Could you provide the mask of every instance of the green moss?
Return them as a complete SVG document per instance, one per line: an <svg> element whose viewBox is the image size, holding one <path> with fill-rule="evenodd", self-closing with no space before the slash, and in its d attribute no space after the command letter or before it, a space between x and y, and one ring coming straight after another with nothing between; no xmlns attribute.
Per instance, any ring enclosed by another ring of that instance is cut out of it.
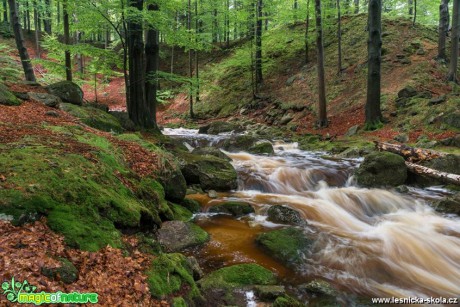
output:
<svg viewBox="0 0 460 307"><path fill-rule="evenodd" d="M176 297L174 298L173 299L173 304L172 302L173 307L186 307L188 306L185 300L181 297Z"/></svg>
<svg viewBox="0 0 460 307"><path fill-rule="evenodd" d="M209 212L218 213L223 213L230 214L237 217L255 212L253 207L249 204L244 202L235 202L229 201L231 202L226 202L213 206L209 209Z"/></svg>
<svg viewBox="0 0 460 307"><path fill-rule="evenodd" d="M189 295L190 298L199 297L200 295L199 291L193 278L193 274L191 269L188 265L184 255L176 253L177 254L163 254L152 261L151 269L147 273L150 291L153 297L161 299L180 290L187 284L191 289Z"/></svg>
<svg viewBox="0 0 460 307"><path fill-rule="evenodd" d="M295 299L289 296L285 295L285 296L278 297L275 301L273 305L273 307L303 307L307 305L301 303Z"/></svg>
<svg viewBox="0 0 460 307"><path fill-rule="evenodd" d="M174 220L187 221L191 220L193 214L186 208L182 206L176 204L170 203L170 205L169 205L171 209L173 214Z"/></svg>
<svg viewBox="0 0 460 307"><path fill-rule="evenodd" d="M190 212L195 213L200 212L201 210L201 206L199 202L193 199L191 199L185 198L181 203L181 205L189 210Z"/></svg>
<svg viewBox="0 0 460 307"><path fill-rule="evenodd" d="M200 227L195 224L191 223L190 225L190 229L193 234L197 243L199 243L196 245L200 245L209 241L210 237L210 235L204 230Z"/></svg>
<svg viewBox="0 0 460 307"><path fill-rule="evenodd" d="M199 281L199 283L203 289L222 288L232 288L249 285L271 285L276 283L276 276L270 271L257 264L240 264L222 268L209 274Z"/></svg>
<svg viewBox="0 0 460 307"><path fill-rule="evenodd" d="M306 237L302 230L294 227L276 230L261 234L257 237L256 242L271 255L288 266L295 266L301 263L303 254L307 253L313 242L313 241Z"/></svg>
<svg viewBox="0 0 460 307"><path fill-rule="evenodd" d="M103 110L97 108L86 106L79 106L72 104L66 103L62 103L61 108L65 111L78 118L84 123L91 127L104 131L118 133L124 132L120 124L118 120L113 116Z"/></svg>
<svg viewBox="0 0 460 307"><path fill-rule="evenodd" d="M14 106L18 106L23 103L22 102L22 101L17 98L14 94L10 92L8 88L4 85L0 83L0 105Z"/></svg>

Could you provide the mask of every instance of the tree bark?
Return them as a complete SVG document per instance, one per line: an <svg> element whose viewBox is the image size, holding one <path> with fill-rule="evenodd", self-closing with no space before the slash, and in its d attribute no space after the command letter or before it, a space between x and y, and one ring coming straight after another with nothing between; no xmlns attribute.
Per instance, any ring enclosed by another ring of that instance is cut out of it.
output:
<svg viewBox="0 0 460 307"><path fill-rule="evenodd" d="M321 4L321 0L315 0L316 33L317 57L318 84L318 92L319 96L318 105L318 119L317 126L321 128L322 127L327 127L328 123L327 117L326 98L325 78L324 63L324 57L323 36L322 21Z"/></svg>
<svg viewBox="0 0 460 307"><path fill-rule="evenodd" d="M255 63L256 85L261 85L263 81L262 68L262 28L263 6L263 0L257 0L257 10L256 35L256 48Z"/></svg>
<svg viewBox="0 0 460 307"><path fill-rule="evenodd" d="M199 56L198 51L196 48L194 52L195 58L195 78L196 82L195 101L198 102L200 101L200 92L199 71ZM199 1L195 0L195 44L198 45L199 39L199 35L201 32L201 30L198 15L198 2ZM229 18L228 21L227 44L227 49L229 43L230 37L229 39L230 34L229 25ZM227 5L229 5L229 2L227 2Z"/></svg>
<svg viewBox="0 0 460 307"><path fill-rule="evenodd" d="M155 80L152 80L152 77L156 75L159 67L159 53L160 49L159 38L159 32L155 29L148 29L147 33L145 49L146 61L146 73L147 77L145 85L146 104L145 106L146 112L142 112L149 117L142 120L152 126L147 128L158 129L157 124L156 114L157 94L157 82L155 76ZM147 8L150 11L156 11L159 9L157 4L149 4Z"/></svg>
<svg viewBox="0 0 460 307"><path fill-rule="evenodd" d="M4 23L8 23L8 11L7 2L8 2L7 0L3 0L3 21Z"/></svg>
<svg viewBox="0 0 460 307"><path fill-rule="evenodd" d="M366 124L369 128L373 129L382 121L382 115L380 106L381 86L381 49L382 45L381 30L381 12L382 4L381 0L369 0L368 25L369 32L368 49L368 70L367 93L367 98L365 110Z"/></svg>
<svg viewBox="0 0 460 307"><path fill-rule="evenodd" d="M194 114L193 103L193 85L192 81L193 75L193 50L189 45L189 76L190 80L189 95L189 108L190 116L192 119L196 116ZM191 28L191 0L188 0L187 23L187 28L190 34ZM217 21L217 10L214 10L215 16L213 23L214 27L213 28L213 42L217 42L217 36L215 36L217 32L216 26L214 23L214 21Z"/></svg>
<svg viewBox="0 0 460 307"><path fill-rule="evenodd" d="M414 8L413 6L414 11L413 22L413 26L415 26L417 15L417 0L413 0L414 2Z"/></svg>
<svg viewBox="0 0 460 307"><path fill-rule="evenodd" d="M452 34L451 41L452 39L451 59L448 76L448 81L452 81L457 83L457 66L458 62L459 44L460 25L459 21L460 15L460 0L453 0L452 27Z"/></svg>
<svg viewBox="0 0 460 307"><path fill-rule="evenodd" d="M442 157L447 155L444 153L435 151L427 149L417 148L412 147L402 144L396 144L376 141L375 143L377 149L394 153L399 155L403 157L411 162L416 162L427 161L433 159Z"/></svg>
<svg viewBox="0 0 460 307"><path fill-rule="evenodd" d="M12 26L15 38L15 40L20 57L24 72L26 80L28 81L37 82L35 77L34 72L27 49L25 45L18 14L17 9L16 0L8 0L9 7L10 13L10 19Z"/></svg>
<svg viewBox="0 0 460 307"><path fill-rule="evenodd" d="M25 16L26 14L27 25L27 29L28 33L31 33L31 27L30 12L30 8L29 10L30 6L29 1L26 1L25 3L26 9ZM26 24L24 24L24 27L26 27Z"/></svg>
<svg viewBox="0 0 460 307"><path fill-rule="evenodd" d="M51 13L51 0L45 0L45 16L43 19L44 25L44 29L47 34L51 35L52 34L52 30Z"/></svg>
<svg viewBox="0 0 460 307"><path fill-rule="evenodd" d="M64 34L64 44L68 46L70 45L70 36L69 17L67 4L67 0L63 1L63 12ZM71 55L70 50L66 49L65 54L65 58L66 80L68 81L72 81L72 66Z"/></svg>
<svg viewBox="0 0 460 307"><path fill-rule="evenodd" d="M406 161L405 163L409 171L418 175L419 175L436 179L444 183L449 184L453 184L459 186L460 186L460 175L449 173L444 172L416 164L409 162Z"/></svg>
<svg viewBox="0 0 460 307"><path fill-rule="evenodd" d="M215 43L218 41L218 33L219 31L217 15L218 17L218 10L215 8L214 7L212 18L212 42Z"/></svg>
<svg viewBox="0 0 460 307"><path fill-rule="evenodd" d="M305 63L307 64L309 61L309 43L308 38L310 23L310 0L307 0L307 15L306 19L305 38Z"/></svg>
<svg viewBox="0 0 460 307"><path fill-rule="evenodd" d="M449 10L448 6L449 0L441 0L441 3L439 8L440 12L440 15L438 31L438 52L437 59L442 60L446 61L447 60L446 49L446 39L448 31L449 19Z"/></svg>
<svg viewBox="0 0 460 307"><path fill-rule="evenodd" d="M359 0L354 0L354 4L355 8L354 10L354 14L358 14L359 12Z"/></svg>
<svg viewBox="0 0 460 307"><path fill-rule="evenodd" d="M336 5L337 3L338 21L338 28L337 32L338 44L338 73L339 75L342 71L342 42L341 23L341 15L340 4L340 0L337 0Z"/></svg>
<svg viewBox="0 0 460 307"><path fill-rule="evenodd" d="M413 0L408 0L408 12L411 17L413 14Z"/></svg>

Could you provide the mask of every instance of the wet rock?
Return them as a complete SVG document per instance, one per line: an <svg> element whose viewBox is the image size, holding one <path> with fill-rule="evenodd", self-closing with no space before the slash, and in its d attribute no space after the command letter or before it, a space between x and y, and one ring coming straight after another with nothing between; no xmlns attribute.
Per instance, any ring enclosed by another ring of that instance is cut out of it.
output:
<svg viewBox="0 0 460 307"><path fill-rule="evenodd" d="M272 301L276 299L277 297L282 296L286 294L286 290L284 286L278 285L258 285L254 287L254 291L258 299L264 301Z"/></svg>
<svg viewBox="0 0 460 307"><path fill-rule="evenodd" d="M355 125L348 129L348 130L345 135L346 136L348 137L356 135L359 128L359 125Z"/></svg>
<svg viewBox="0 0 460 307"><path fill-rule="evenodd" d="M194 280L198 280L202 278L204 275L204 273L199 264L196 258L192 256L188 257L187 256L186 262L188 266L192 272Z"/></svg>
<svg viewBox="0 0 460 307"><path fill-rule="evenodd" d="M302 303L290 296L286 295L283 295L285 296L278 297L273 304L273 307L305 307L305 304Z"/></svg>
<svg viewBox="0 0 460 307"><path fill-rule="evenodd" d="M420 163L422 165L439 171L456 174L460 175L460 155L449 154L445 156ZM443 183L433 178L425 177L418 175L412 174L413 177L416 183L424 186L435 185L439 185L443 184Z"/></svg>
<svg viewBox="0 0 460 307"><path fill-rule="evenodd" d="M268 141L259 141L248 149L247 151L250 153L255 154L266 154L270 155L274 154L274 149L272 143Z"/></svg>
<svg viewBox="0 0 460 307"><path fill-rule="evenodd" d="M193 149L192 153L194 154L201 155L208 155L215 156L222 159L230 161L232 160L220 150L218 148L212 147L202 147L200 148Z"/></svg>
<svg viewBox="0 0 460 307"><path fill-rule="evenodd" d="M268 216L267 220L272 222L281 224L300 225L304 224L305 221L301 217L300 213L295 210L285 206L274 205L269 208L268 213L267 211Z"/></svg>
<svg viewBox="0 0 460 307"><path fill-rule="evenodd" d="M59 108L59 107L62 102L62 101L58 96L50 94L30 92L28 95L31 99L35 101L43 104L46 106L55 108Z"/></svg>
<svg viewBox="0 0 460 307"><path fill-rule="evenodd" d="M435 202L433 205L436 211L443 213L460 215L460 193L456 193L455 195L451 196L445 198Z"/></svg>
<svg viewBox="0 0 460 307"><path fill-rule="evenodd" d="M404 184L407 178L407 169L404 158L395 154L387 152L375 152L366 156L363 162L355 173L358 184L362 186L369 187L392 186L398 186Z"/></svg>
<svg viewBox="0 0 460 307"><path fill-rule="evenodd" d="M59 97L64 101L76 105L83 105L83 92L80 87L76 84L70 81L62 81L57 83L52 84L46 87L46 89L49 93Z"/></svg>
<svg viewBox="0 0 460 307"><path fill-rule="evenodd" d="M409 192L409 190L407 186L405 185L401 185L399 186L398 186L394 189L399 193L404 194Z"/></svg>
<svg viewBox="0 0 460 307"><path fill-rule="evenodd" d="M180 203L183 207L187 208L190 212L195 213L200 212L201 210L201 206L199 202L193 199L190 199L186 198Z"/></svg>
<svg viewBox="0 0 460 307"><path fill-rule="evenodd" d="M317 279L310 282L303 287L308 291L306 292L334 297L338 295L337 291L331 286L331 284L323 280L322 280Z"/></svg>
<svg viewBox="0 0 460 307"><path fill-rule="evenodd" d="M284 229L276 230L261 234L256 239L256 243L265 251L270 255L277 259L287 266L295 268L303 262L303 259L308 253L313 244L312 240L308 238L302 230L294 227L290 227Z"/></svg>
<svg viewBox="0 0 460 307"><path fill-rule="evenodd" d="M216 135L220 133L231 132L240 132L244 131L244 129L241 125L234 123L218 121L209 124L205 126L200 127L199 129L199 133L202 134L209 134Z"/></svg>
<svg viewBox="0 0 460 307"><path fill-rule="evenodd" d="M1 84L0 85L0 105L13 106L18 106L23 103L22 102L22 101L17 98L5 85Z"/></svg>
<svg viewBox="0 0 460 307"><path fill-rule="evenodd" d="M176 165L172 165L169 169L161 174L158 179L164 189L165 193L165 198L173 202L180 202L185 199L187 189L187 185L186 180L183 175L180 168Z"/></svg>
<svg viewBox="0 0 460 307"><path fill-rule="evenodd" d="M209 190L208 193L208 197L213 199L218 198L218 195L216 191L214 190Z"/></svg>
<svg viewBox="0 0 460 307"><path fill-rule="evenodd" d="M182 250L186 248L203 244L209 240L209 234L198 226L194 224L189 222L177 221L168 221L163 223L161 229L158 230L158 240L165 248L169 252L176 252Z"/></svg>
<svg viewBox="0 0 460 307"><path fill-rule="evenodd" d="M223 142L222 147L224 150L232 152L245 151L246 151L253 146L258 142L258 139L255 137L247 135L239 135L226 140Z"/></svg>
<svg viewBox="0 0 460 307"><path fill-rule="evenodd" d="M44 267L41 268L41 273L45 276L51 279L59 280L67 284L74 283L78 278L78 271L74 265L66 258L59 258L61 266L56 268L52 268Z"/></svg>
<svg viewBox="0 0 460 307"><path fill-rule="evenodd" d="M229 201L231 202L226 202L213 206L209 209L209 212L216 213L223 213L230 214L236 217L238 217L249 214L255 212L253 207L249 204L244 202L235 202Z"/></svg>

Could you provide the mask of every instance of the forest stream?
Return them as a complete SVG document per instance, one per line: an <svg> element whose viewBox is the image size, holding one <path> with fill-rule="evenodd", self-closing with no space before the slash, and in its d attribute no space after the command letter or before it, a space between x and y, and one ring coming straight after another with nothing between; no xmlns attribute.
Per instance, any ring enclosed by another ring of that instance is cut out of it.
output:
<svg viewBox="0 0 460 307"><path fill-rule="evenodd" d="M316 278L326 279L343 292L360 296L397 297L415 296L420 297L456 297L460 292L460 220L456 217L439 215L427 204L449 193L441 187L418 188L409 186L407 193L399 193L395 190L367 189L357 187L352 178L353 171L361 164L361 159L337 159L324 153L300 151L295 144L274 141L275 155L269 156L224 152L231 158L238 175L238 189L229 193L219 193L217 198L212 199L202 194L188 195L202 203L202 213L195 214L195 222L211 234L211 241L204 246L191 251L197 258L206 272L228 265L240 263L257 263L275 272L286 285L302 284ZM315 241L312 248L304 257L303 264L293 268L287 268L262 251L255 243L255 238L258 234L287 226L267 221L266 213L269 207L279 205L287 206L298 211L306 222L303 228L304 234ZM167 129L163 133L183 140L189 147L210 146L218 147L221 141L231 135L214 136L197 134L197 130ZM255 209L255 213L237 219L227 215L206 212L210 207L228 200L243 201L251 204Z"/></svg>

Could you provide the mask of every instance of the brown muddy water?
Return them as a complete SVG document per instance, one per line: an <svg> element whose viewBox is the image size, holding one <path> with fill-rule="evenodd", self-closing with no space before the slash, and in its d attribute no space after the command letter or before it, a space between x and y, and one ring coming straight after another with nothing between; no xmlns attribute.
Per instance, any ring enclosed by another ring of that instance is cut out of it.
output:
<svg viewBox="0 0 460 307"><path fill-rule="evenodd" d="M440 215L432 210L428 203L446 195L447 191L438 186L425 189L409 187L409 192L404 194L391 190L360 188L354 184L351 175L361 161L350 159L325 159L324 153L315 153L298 150L295 145L278 143L275 147L277 153L272 157L251 155L247 153L225 153L231 158L239 176L239 189L213 200L200 196L192 196L203 204L203 213L196 216L195 222L211 234L211 241L202 248L191 251L199 260L205 271L210 271L236 263L257 263L273 271L287 284L298 284L319 277L329 281L341 290L355 295L385 297L431 297L460 297L460 221L458 217ZM316 241L304 264L294 270L288 269L260 250L254 242L257 235L287 225L278 225L266 221L265 213L269 207L280 205L287 206L298 211L306 221L305 234ZM252 203L257 213L238 219L229 216L206 214L208 207L227 200L239 200ZM209 138L207 145L218 143L218 139ZM187 138L197 138L188 134Z"/></svg>

